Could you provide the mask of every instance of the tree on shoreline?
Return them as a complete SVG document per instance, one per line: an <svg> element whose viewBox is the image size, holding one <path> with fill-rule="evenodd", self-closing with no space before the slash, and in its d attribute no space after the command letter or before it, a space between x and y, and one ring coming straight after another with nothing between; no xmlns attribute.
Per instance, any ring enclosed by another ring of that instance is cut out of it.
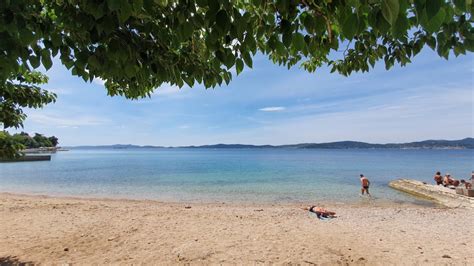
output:
<svg viewBox="0 0 474 266"><path fill-rule="evenodd" d="M312 73L324 65L343 75L369 71L379 61L383 61L387 70L396 64L405 65L427 45L447 60L451 52L458 56L474 50L472 0L275 0L111 0L103 1L69 0L46 1L30 0L0 0L0 122L6 128L20 126L25 117L21 110L25 105L21 100L28 99L27 107L39 108L55 100L55 96L43 90L26 89L12 80L29 76L41 65L47 70L52 67L52 58L57 57L72 74L90 82L96 78L104 79L109 96L119 95L132 99L150 96L154 89L165 83L179 86L201 84L208 88L231 82L233 70L239 75L245 66L252 68L252 57L258 52L266 55L275 63L290 68L297 65Z"/></svg>
<svg viewBox="0 0 474 266"><path fill-rule="evenodd" d="M37 133L32 137L27 133L23 132L14 134L12 135L5 131L0 131L0 159L9 158L16 158L22 156L21 150L28 149L43 148L47 148L56 147L58 144L58 138L54 136L48 137L41 134Z"/></svg>

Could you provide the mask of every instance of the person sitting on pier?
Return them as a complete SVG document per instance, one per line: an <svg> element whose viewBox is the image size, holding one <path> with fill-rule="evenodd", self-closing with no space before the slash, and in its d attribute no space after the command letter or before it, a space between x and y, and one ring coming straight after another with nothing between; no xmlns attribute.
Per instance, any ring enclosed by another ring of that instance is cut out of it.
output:
<svg viewBox="0 0 474 266"><path fill-rule="evenodd" d="M465 186L466 189L471 189L472 187L472 183L468 182L466 182L463 178L460 182L461 184Z"/></svg>
<svg viewBox="0 0 474 266"><path fill-rule="evenodd" d="M443 185L446 187L450 185L451 185L452 181L450 177L450 174L449 173L445 175L443 179Z"/></svg>
<svg viewBox="0 0 474 266"><path fill-rule="evenodd" d="M445 187L452 186L456 187L459 186L460 183L459 180L457 180L453 178L450 177L452 176L448 173L447 173L444 178L443 183L443 184Z"/></svg>
<svg viewBox="0 0 474 266"><path fill-rule="evenodd" d="M458 187L460 185L460 181L455 179L452 179L453 181L452 185L456 187Z"/></svg>
<svg viewBox="0 0 474 266"><path fill-rule="evenodd" d="M437 174L435 174L434 179L437 185L442 185L443 183L443 178L440 172L439 171L435 173Z"/></svg>

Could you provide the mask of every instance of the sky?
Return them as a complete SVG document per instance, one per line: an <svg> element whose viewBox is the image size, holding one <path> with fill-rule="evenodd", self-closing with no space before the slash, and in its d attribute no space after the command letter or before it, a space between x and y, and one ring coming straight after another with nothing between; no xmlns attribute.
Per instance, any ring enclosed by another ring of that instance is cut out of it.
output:
<svg viewBox="0 0 474 266"><path fill-rule="evenodd" d="M379 62L369 73L356 73L347 78L322 67L314 73L308 73L298 67L289 70L285 67L274 65L265 55L256 55L253 69L247 68L228 85L206 90L203 86L177 88L169 85L164 85L156 89L151 98L136 100L129 100L119 96L108 97L101 79L88 83L74 76L56 60L52 68L46 73L50 79L44 87L58 94L57 102L42 109L26 109L27 117L22 131L58 136L61 146L124 144L171 146L214 144L221 143L266 144L286 144L351 140L379 143L405 142L429 139L458 139L474 136L474 58L473 54L457 57L451 56L447 62L435 53L427 47L405 67L397 66L386 72L383 62Z"/></svg>

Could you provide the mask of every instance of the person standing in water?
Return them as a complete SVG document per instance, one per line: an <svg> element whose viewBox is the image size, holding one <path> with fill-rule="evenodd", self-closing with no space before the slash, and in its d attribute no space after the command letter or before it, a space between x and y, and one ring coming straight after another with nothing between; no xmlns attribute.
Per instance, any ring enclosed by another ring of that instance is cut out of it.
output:
<svg viewBox="0 0 474 266"><path fill-rule="evenodd" d="M363 174L360 174L360 180L362 188L361 189L361 194L364 195L364 193L367 193L368 196L370 196L369 190L370 182Z"/></svg>

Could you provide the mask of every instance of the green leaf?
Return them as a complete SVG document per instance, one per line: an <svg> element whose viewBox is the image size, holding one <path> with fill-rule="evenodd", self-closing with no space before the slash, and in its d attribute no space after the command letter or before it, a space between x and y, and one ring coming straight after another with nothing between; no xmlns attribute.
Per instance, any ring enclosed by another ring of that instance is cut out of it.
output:
<svg viewBox="0 0 474 266"><path fill-rule="evenodd" d="M194 78L188 76L184 76L186 77L183 77L183 79L185 82L189 87L193 87L195 81Z"/></svg>
<svg viewBox="0 0 474 266"><path fill-rule="evenodd" d="M415 9L419 16L421 14L425 7L426 1L428 0L414 0L413 2L415 6Z"/></svg>
<svg viewBox="0 0 474 266"><path fill-rule="evenodd" d="M228 15L226 11L224 10L220 10L216 15L216 25L218 29L222 32L227 32L230 27L230 23Z"/></svg>
<svg viewBox="0 0 474 266"><path fill-rule="evenodd" d="M119 8L120 10L120 6L122 1L120 0L107 0L107 3L109 10L114 11L118 10Z"/></svg>
<svg viewBox="0 0 474 266"><path fill-rule="evenodd" d="M58 45L59 47L62 43L62 41L61 37L62 37L59 33L53 32L55 33L52 33L50 37L51 39L52 44L57 47Z"/></svg>
<svg viewBox="0 0 474 266"><path fill-rule="evenodd" d="M125 2L121 7L119 14L119 17L120 23L123 23L131 16L132 12L132 6L127 2Z"/></svg>
<svg viewBox="0 0 474 266"><path fill-rule="evenodd" d="M246 65L250 68L254 67L253 66L253 62L252 59L250 55L250 53L246 52L242 54L243 58L244 61Z"/></svg>
<svg viewBox="0 0 474 266"><path fill-rule="evenodd" d="M125 67L125 72L126 76L131 77L133 77L136 72L135 71L134 65L132 64L126 64Z"/></svg>
<svg viewBox="0 0 474 266"><path fill-rule="evenodd" d="M32 31L25 28L21 28L19 31L20 36L22 44L24 45L28 45L33 42L34 38L33 32Z"/></svg>
<svg viewBox="0 0 474 266"><path fill-rule="evenodd" d="M191 23L190 22L186 22L182 24L182 32L183 36L185 39L190 38L193 32L193 27Z"/></svg>
<svg viewBox="0 0 474 266"><path fill-rule="evenodd" d="M298 32L293 35L293 40L292 42L293 46L297 51L301 51L305 46L304 36L300 33Z"/></svg>
<svg viewBox="0 0 474 266"><path fill-rule="evenodd" d="M229 69L234 65L235 61L235 57L233 53L232 52L228 52L225 56L225 63L224 61L225 66Z"/></svg>
<svg viewBox="0 0 474 266"><path fill-rule="evenodd" d="M154 0L155 2L156 3L160 6L164 7L168 5L168 0Z"/></svg>
<svg viewBox="0 0 474 266"><path fill-rule="evenodd" d="M454 49L454 53L456 57L460 55L461 54L465 54L465 50L464 47L460 46L455 46Z"/></svg>
<svg viewBox="0 0 474 266"><path fill-rule="evenodd" d="M309 33L313 33L315 30L316 26L316 22L314 18L311 14L308 14L304 19L303 23L306 29Z"/></svg>
<svg viewBox="0 0 474 266"><path fill-rule="evenodd" d="M356 14L350 14L346 19L342 25L342 31L345 37L350 40L353 38L357 31L358 25L358 18Z"/></svg>
<svg viewBox="0 0 474 266"><path fill-rule="evenodd" d="M395 24L392 27L392 33L395 37L400 38L406 35L409 27L409 22L406 16L404 16L400 15L397 20Z"/></svg>
<svg viewBox="0 0 474 266"><path fill-rule="evenodd" d="M427 17L428 15L428 20L430 20L435 16L437 15L440 10L444 0L428 0L428 2L426 6L425 6Z"/></svg>
<svg viewBox="0 0 474 266"><path fill-rule="evenodd" d="M399 13L399 9L400 5L399 0L383 0L382 3L382 14L386 21L391 25L395 24L396 21Z"/></svg>
<svg viewBox="0 0 474 266"><path fill-rule="evenodd" d="M438 13L428 21L427 25L425 25L425 29L429 32L435 32L439 31L440 28L445 19L445 13L444 9L440 9Z"/></svg>
<svg viewBox="0 0 474 266"><path fill-rule="evenodd" d="M283 44L287 47L291 47L290 46L292 42L293 34L290 32L286 32L285 33L284 32L282 36L282 40Z"/></svg>
<svg viewBox="0 0 474 266"><path fill-rule="evenodd" d="M96 6L93 2L89 2L87 8L88 8L88 12L93 15L96 20L97 20L104 16L104 14L103 9L104 5Z"/></svg>
<svg viewBox="0 0 474 266"><path fill-rule="evenodd" d="M40 66L40 60L39 56L35 56L33 55L29 57L29 61L32 67L36 69L37 68Z"/></svg>
<svg viewBox="0 0 474 266"><path fill-rule="evenodd" d="M279 12L284 14L285 13L287 12L290 4L290 1L288 0L277 0L276 2L276 6Z"/></svg>
<svg viewBox="0 0 474 266"><path fill-rule="evenodd" d="M88 63L90 66L99 68L101 65L98 59L95 55L91 55L88 59Z"/></svg>
<svg viewBox="0 0 474 266"><path fill-rule="evenodd" d="M41 59L42 65L44 66L46 70L48 70L50 69L52 65L51 56L49 50L42 50Z"/></svg>
<svg viewBox="0 0 474 266"><path fill-rule="evenodd" d="M239 58L237 59L236 60L236 69L237 75L241 73L243 69L244 65L243 61L241 61L243 60Z"/></svg>
<svg viewBox="0 0 474 266"><path fill-rule="evenodd" d="M429 47L433 50L435 50L436 46L436 39L434 37L430 36L427 40L426 42Z"/></svg>
<svg viewBox="0 0 474 266"><path fill-rule="evenodd" d="M465 40L464 41L464 45L467 51L474 52L474 40L471 40L467 39Z"/></svg>
<svg viewBox="0 0 474 266"><path fill-rule="evenodd" d="M315 20L315 32L321 34L325 31L327 30L327 26L326 21L322 16L317 16Z"/></svg>
<svg viewBox="0 0 474 266"><path fill-rule="evenodd" d="M71 74L75 76L79 75L78 74L78 69L75 67L73 67L71 71Z"/></svg>
<svg viewBox="0 0 474 266"><path fill-rule="evenodd" d="M199 7L203 8L207 6L208 5L208 1L206 0L197 0L196 2Z"/></svg>
<svg viewBox="0 0 474 266"><path fill-rule="evenodd" d="M224 52L220 51L222 50L217 50L215 53L215 55L219 60L221 63L225 63L226 59Z"/></svg>
<svg viewBox="0 0 474 266"><path fill-rule="evenodd" d="M462 11L466 11L468 7L468 4L466 0L455 0L453 1L456 7L457 8Z"/></svg>

